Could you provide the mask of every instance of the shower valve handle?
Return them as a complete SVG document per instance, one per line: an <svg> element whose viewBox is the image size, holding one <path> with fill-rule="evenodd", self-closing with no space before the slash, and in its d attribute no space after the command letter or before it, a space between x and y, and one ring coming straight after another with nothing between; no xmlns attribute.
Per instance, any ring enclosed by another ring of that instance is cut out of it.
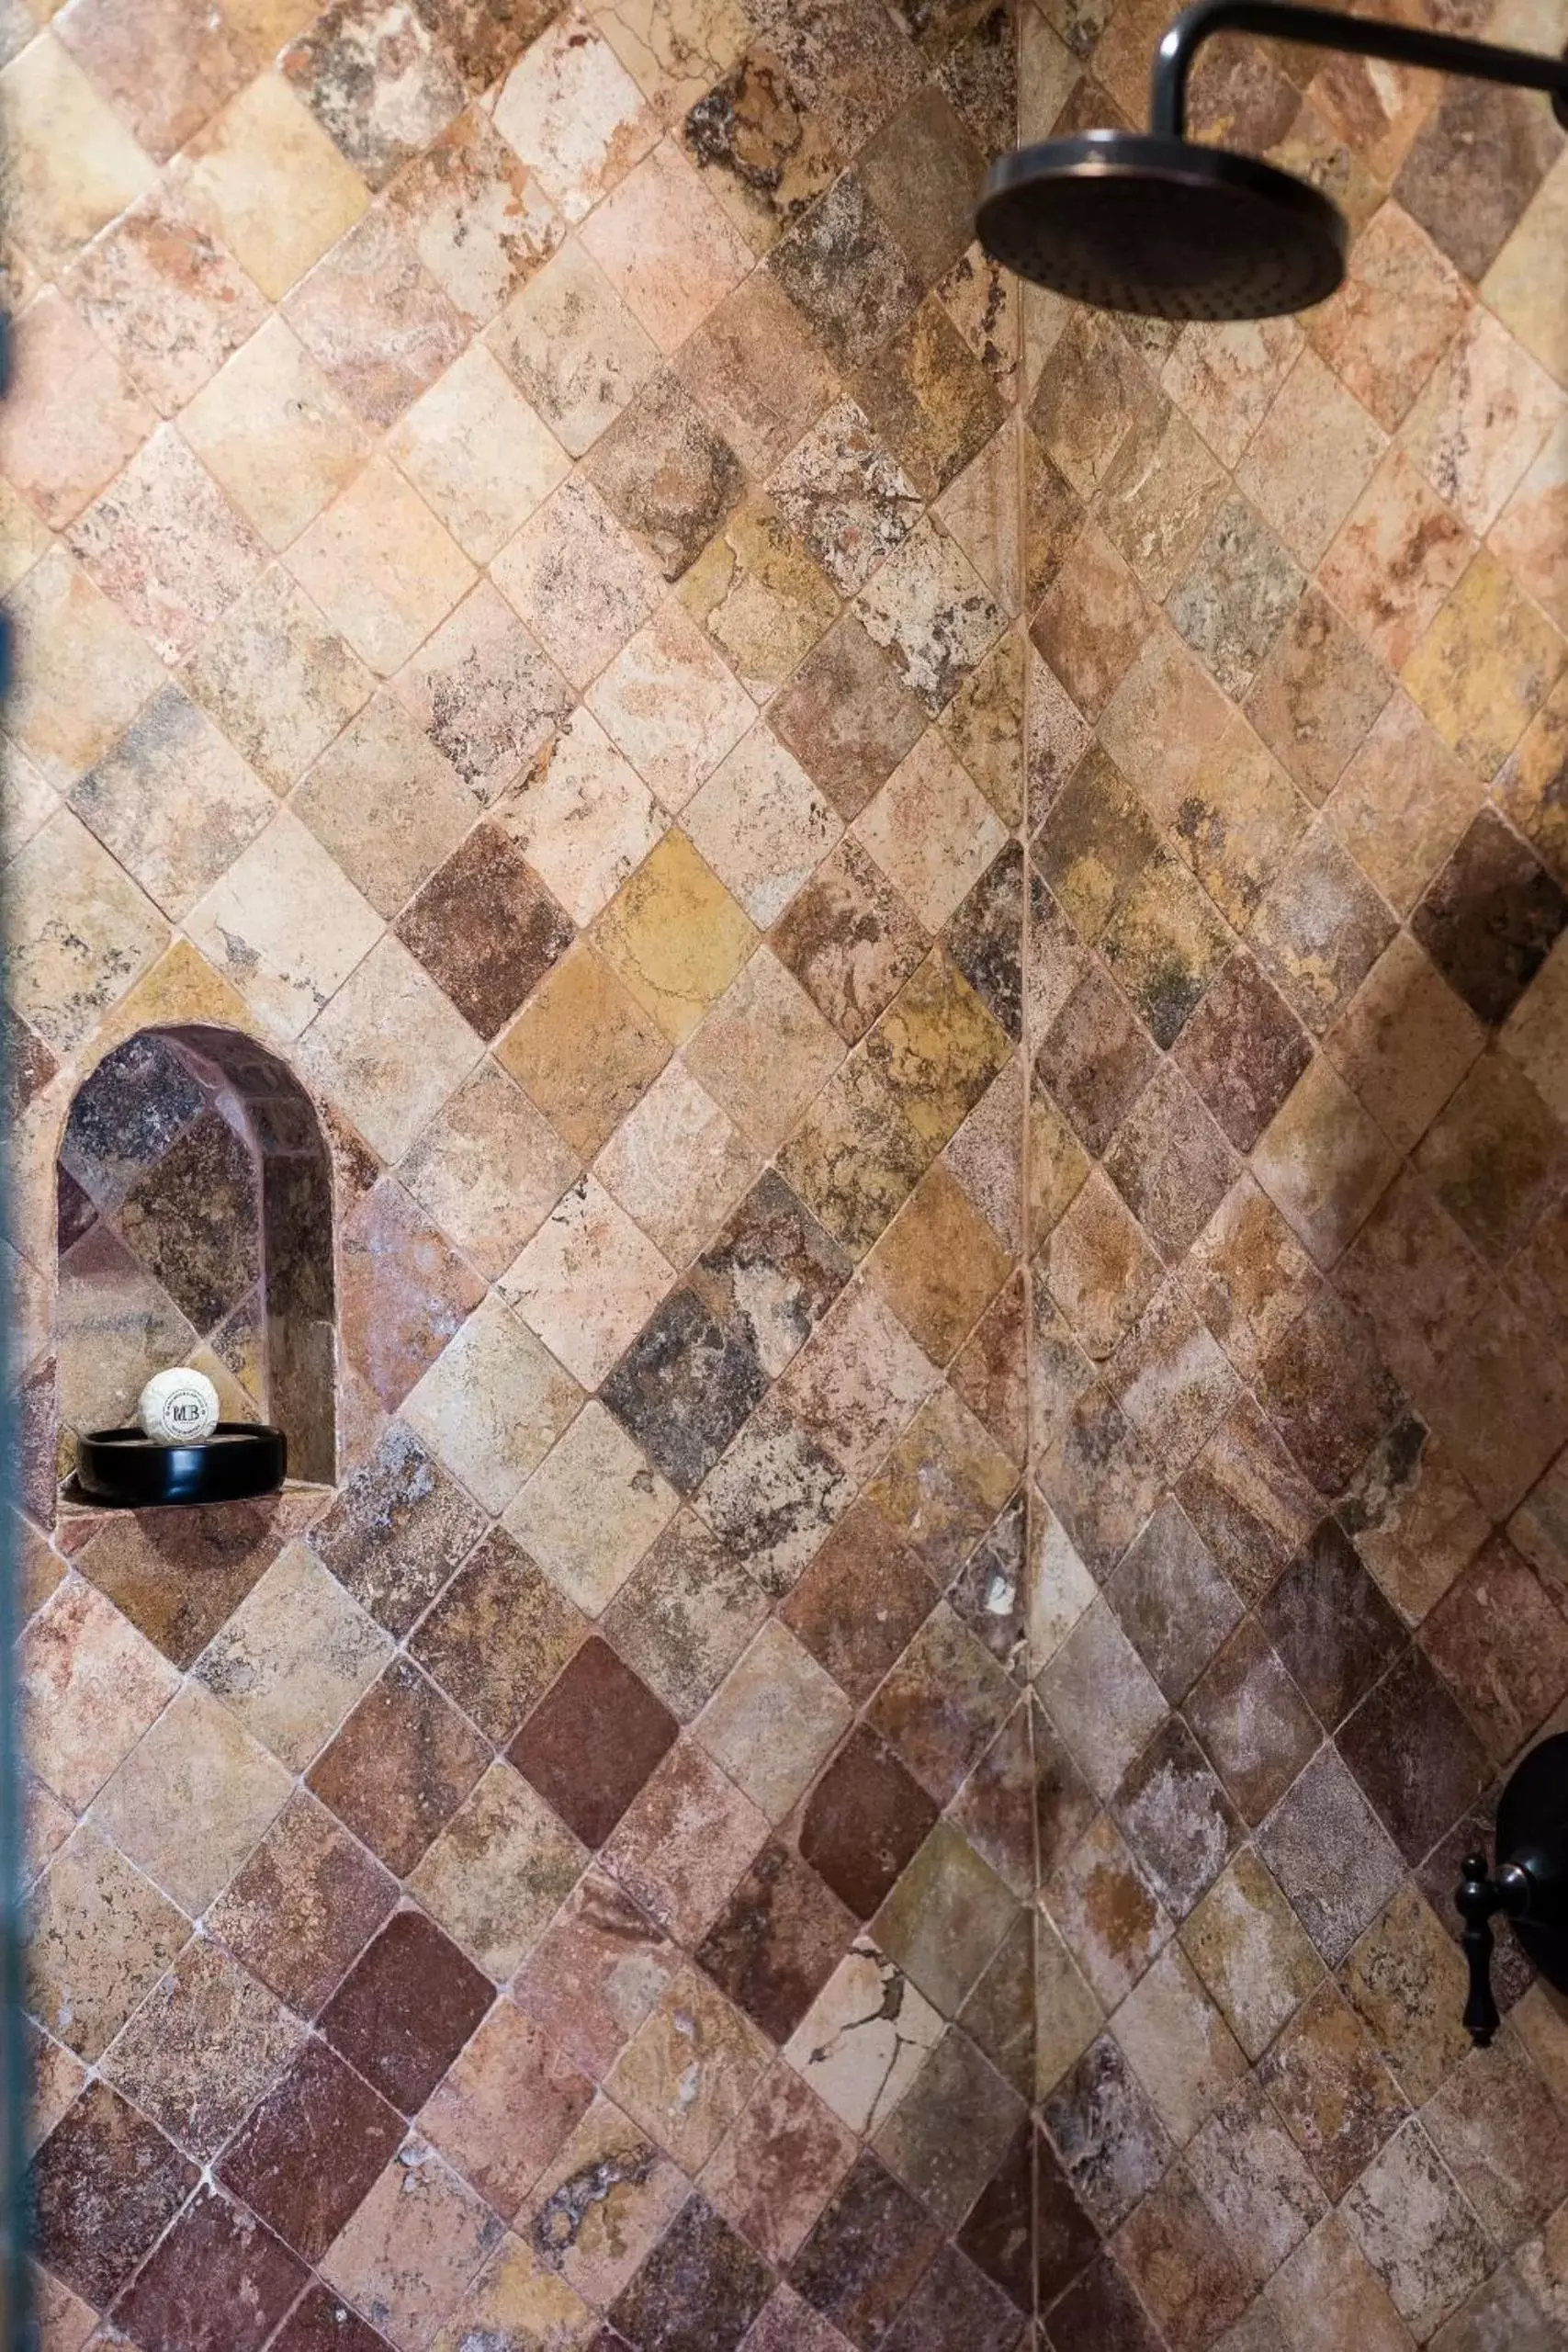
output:
<svg viewBox="0 0 1568 2352"><path fill-rule="evenodd" d="M1469 1966L1469 1989L1461 2021L1478 2048L1489 2046L1501 2022L1491 1984L1491 1967L1495 1943L1490 1919L1500 1910L1516 1918L1529 1909L1529 1883L1527 1872L1515 1863L1504 1864L1495 1876L1489 1873L1484 1855L1476 1852L1464 1858L1455 1902L1464 1922L1461 1940Z"/></svg>

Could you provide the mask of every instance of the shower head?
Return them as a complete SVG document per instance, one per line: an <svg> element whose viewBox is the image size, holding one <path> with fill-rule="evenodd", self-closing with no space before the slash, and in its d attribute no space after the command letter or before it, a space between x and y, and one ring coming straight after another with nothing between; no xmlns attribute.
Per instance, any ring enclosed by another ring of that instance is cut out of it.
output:
<svg viewBox="0 0 1568 2352"><path fill-rule="evenodd" d="M1320 190L1261 160L1191 141L1184 136L1186 84L1196 51L1214 31L1240 31L1548 92L1559 120L1568 127L1568 65L1562 60L1281 0L1192 0L1158 43L1152 73L1148 133L1103 130L1043 141L1000 158L987 176L976 212L976 232L987 254L1021 277L1096 307L1181 321L1255 319L1308 308L1334 293L1344 275L1348 231L1337 208Z"/></svg>
<svg viewBox="0 0 1568 2352"><path fill-rule="evenodd" d="M1100 130L1031 146L1001 159L990 174L977 211L977 232L987 254L1021 277L1096 307L1181 321L1257 318L1305 309L1330 295L1343 278L1348 228L1337 208L1315 188L1261 161L1167 136Z"/></svg>

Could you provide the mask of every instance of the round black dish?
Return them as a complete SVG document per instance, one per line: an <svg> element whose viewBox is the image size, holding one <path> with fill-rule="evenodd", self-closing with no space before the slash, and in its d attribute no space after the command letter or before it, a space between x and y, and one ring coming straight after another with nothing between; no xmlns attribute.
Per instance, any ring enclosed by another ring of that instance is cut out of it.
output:
<svg viewBox="0 0 1568 2352"><path fill-rule="evenodd" d="M284 1483L287 1457L286 1440L281 1430L266 1426L220 1422L209 1439L183 1446L155 1443L137 1429L108 1430L84 1436L77 1442L76 1476L83 1494L95 1502L138 1507L204 1504L244 1498L273 1492Z"/></svg>

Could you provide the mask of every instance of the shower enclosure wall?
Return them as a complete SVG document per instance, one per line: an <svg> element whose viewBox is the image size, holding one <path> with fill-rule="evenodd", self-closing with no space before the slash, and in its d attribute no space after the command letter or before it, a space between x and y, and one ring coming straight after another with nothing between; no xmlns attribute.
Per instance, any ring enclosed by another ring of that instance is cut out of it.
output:
<svg viewBox="0 0 1568 2352"><path fill-rule="evenodd" d="M1568 1697L1568 394L1562 137L1539 98L1226 36L1194 75L1190 124L1321 183L1355 232L1344 292L1307 317L1224 328L1116 322L1014 286L972 241L985 165L1021 141L1138 119L1161 15L1143 6L810 0L73 1L4 36L17 387L0 419L4 588L21 650L6 732L13 1181L38 2306L51 2352L122 2340L162 2352L1304 2352L1568 2342L1568 2032L1503 1935L1495 2046L1470 2052L1451 1890L1501 1778ZM194 1354L254 1417L329 1321L335 1374L304 1480L265 1505L95 1514L68 1484L85 1396L122 1414L146 1370ZM268 1136L236 1069L272 1069L284 1157L331 1154L331 1204L267 1229ZM1568 26L1509 7L1454 28L1560 47Z"/></svg>

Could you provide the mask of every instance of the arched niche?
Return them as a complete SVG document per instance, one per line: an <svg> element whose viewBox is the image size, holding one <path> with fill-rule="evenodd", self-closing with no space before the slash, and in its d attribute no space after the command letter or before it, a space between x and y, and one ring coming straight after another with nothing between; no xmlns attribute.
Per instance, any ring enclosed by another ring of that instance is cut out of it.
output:
<svg viewBox="0 0 1568 2352"><path fill-rule="evenodd" d="M314 1106L280 1057L239 1032L197 1025L143 1029L105 1056L73 1098L57 1163L57 1372L62 1476L71 1470L78 1431L129 1422L146 1378L167 1364L192 1363L215 1381L225 1419L271 1421L287 1433L290 1476L330 1484L335 1473L334 1286L331 1160Z"/></svg>

